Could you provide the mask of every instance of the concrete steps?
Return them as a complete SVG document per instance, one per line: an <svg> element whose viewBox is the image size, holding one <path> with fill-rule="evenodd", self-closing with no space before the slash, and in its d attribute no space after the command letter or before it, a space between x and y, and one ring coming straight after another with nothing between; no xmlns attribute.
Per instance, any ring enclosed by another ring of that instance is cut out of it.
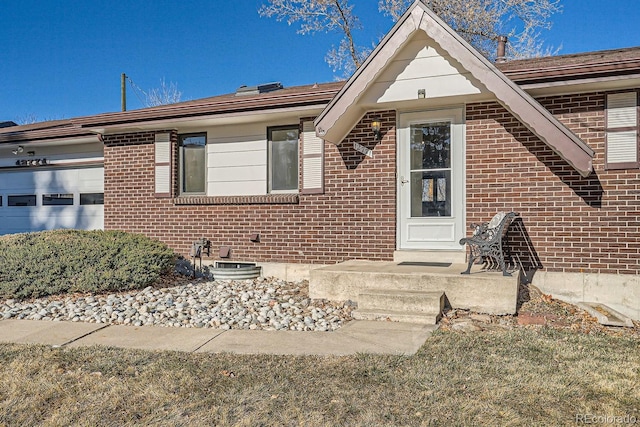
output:
<svg viewBox="0 0 640 427"><path fill-rule="evenodd" d="M353 313L354 318L361 320L385 320L430 325L435 325L442 315L445 299L444 291L433 291L429 292L393 290L376 290L372 289L359 294L357 298L358 310Z"/></svg>
<svg viewBox="0 0 640 427"><path fill-rule="evenodd" d="M311 298L320 298L332 300L352 300L359 303L359 310L363 316L369 312L374 316L387 311L406 311L406 308L394 308L395 301L404 299L399 297L385 299L382 305L367 307L367 301L362 306L361 295L382 290L386 293L403 292L443 292L452 308L468 309L476 312L499 315L514 314L516 310L519 281L519 274L515 271L512 277L504 277L501 272L490 272L480 271L476 268L472 269L472 275L459 274L466 269L466 264L453 264L447 267L433 266L410 265L394 262L353 260L315 269L310 272L309 289Z"/></svg>

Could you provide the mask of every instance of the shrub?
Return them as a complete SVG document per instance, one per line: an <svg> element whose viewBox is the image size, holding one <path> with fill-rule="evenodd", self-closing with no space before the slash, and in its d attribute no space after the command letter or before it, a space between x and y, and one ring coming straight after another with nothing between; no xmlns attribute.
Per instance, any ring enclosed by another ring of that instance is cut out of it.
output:
<svg viewBox="0 0 640 427"><path fill-rule="evenodd" d="M56 230L0 236L0 298L28 298L72 292L96 292L117 291L143 288L153 283L174 266L175 253L164 244L141 235L115 231Z"/></svg>

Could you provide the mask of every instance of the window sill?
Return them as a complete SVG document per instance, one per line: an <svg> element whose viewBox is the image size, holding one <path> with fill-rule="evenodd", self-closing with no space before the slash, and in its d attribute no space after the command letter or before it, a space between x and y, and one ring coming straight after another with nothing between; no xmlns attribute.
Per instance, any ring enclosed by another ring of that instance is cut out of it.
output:
<svg viewBox="0 0 640 427"><path fill-rule="evenodd" d="M270 194L266 195L236 196L180 196L173 199L174 205L241 205L264 204L298 204L299 200L298 194Z"/></svg>

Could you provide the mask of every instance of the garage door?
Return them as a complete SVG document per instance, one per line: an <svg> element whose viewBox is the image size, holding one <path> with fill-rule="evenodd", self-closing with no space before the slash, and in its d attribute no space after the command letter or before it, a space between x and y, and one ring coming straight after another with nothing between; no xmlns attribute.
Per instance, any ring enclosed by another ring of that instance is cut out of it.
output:
<svg viewBox="0 0 640 427"><path fill-rule="evenodd" d="M0 171L0 234L4 234L66 228L85 229L102 229L104 221L103 198L103 184L104 168L100 166L52 169L24 169L13 171Z"/></svg>

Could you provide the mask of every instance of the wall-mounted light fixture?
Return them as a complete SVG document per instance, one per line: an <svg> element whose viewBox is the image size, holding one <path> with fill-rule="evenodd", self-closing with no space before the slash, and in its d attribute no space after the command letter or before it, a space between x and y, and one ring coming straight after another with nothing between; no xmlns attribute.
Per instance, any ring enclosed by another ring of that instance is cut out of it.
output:
<svg viewBox="0 0 640 427"><path fill-rule="evenodd" d="M15 155L17 155L23 152L24 151L24 147L20 145L19 146L11 152Z"/></svg>
<svg viewBox="0 0 640 427"><path fill-rule="evenodd" d="M381 128L381 119L378 117L372 117L371 126L372 131L374 135L374 140L378 141L382 139Z"/></svg>

